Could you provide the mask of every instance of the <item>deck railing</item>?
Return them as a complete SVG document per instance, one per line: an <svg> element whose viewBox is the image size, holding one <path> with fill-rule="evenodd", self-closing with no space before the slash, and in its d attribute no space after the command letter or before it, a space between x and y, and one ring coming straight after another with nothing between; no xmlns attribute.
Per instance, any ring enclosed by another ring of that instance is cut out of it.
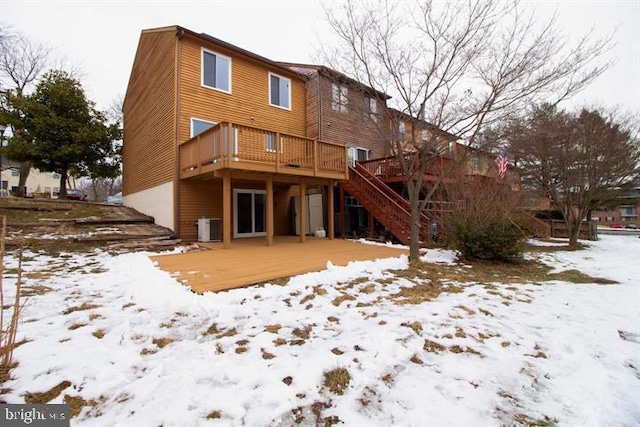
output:
<svg viewBox="0 0 640 427"><path fill-rule="evenodd" d="M406 179L400 160L395 156L390 156L386 157L358 162L361 165L371 174L374 175L383 181L390 181ZM444 174L448 169L452 168L453 160L443 156L436 156L428 161L425 170L425 175L429 176L438 177ZM410 166L415 174L418 170L417 157L414 157L412 166ZM406 156L405 159L408 162L412 161L410 156Z"/></svg>
<svg viewBox="0 0 640 427"><path fill-rule="evenodd" d="M222 122L179 145L181 178L185 178L216 170L228 168L249 170L340 179L347 179L347 147L341 145L228 122Z"/></svg>

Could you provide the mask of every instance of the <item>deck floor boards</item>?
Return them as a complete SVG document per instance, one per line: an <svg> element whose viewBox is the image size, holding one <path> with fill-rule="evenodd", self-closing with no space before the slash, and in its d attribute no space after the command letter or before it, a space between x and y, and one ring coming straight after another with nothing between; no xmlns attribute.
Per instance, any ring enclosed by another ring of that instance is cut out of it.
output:
<svg viewBox="0 0 640 427"><path fill-rule="evenodd" d="M297 236L277 236L272 246L266 246L265 238L235 239L230 249L223 249L221 243L200 243L211 250L178 254L161 255L151 257L161 269L170 273L197 293L221 291L250 285L276 279L325 269L328 261L335 265L346 265L351 261L357 261L396 257L402 254L408 254L408 250L360 243L348 240L307 237L305 244L300 242Z"/></svg>

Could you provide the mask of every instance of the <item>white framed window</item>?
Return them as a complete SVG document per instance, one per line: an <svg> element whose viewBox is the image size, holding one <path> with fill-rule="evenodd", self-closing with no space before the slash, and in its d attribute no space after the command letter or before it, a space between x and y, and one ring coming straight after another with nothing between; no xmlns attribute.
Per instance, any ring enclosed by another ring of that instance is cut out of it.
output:
<svg viewBox="0 0 640 427"><path fill-rule="evenodd" d="M190 137L193 137L216 125L217 123L200 119L192 118L190 120Z"/></svg>
<svg viewBox="0 0 640 427"><path fill-rule="evenodd" d="M270 153L274 153L277 151L277 147L276 134L274 133L266 133L265 136L265 151Z"/></svg>
<svg viewBox="0 0 640 427"><path fill-rule="evenodd" d="M18 169L11 169L11 176L15 177L19 177L20 175L20 173Z"/></svg>
<svg viewBox="0 0 640 427"><path fill-rule="evenodd" d="M291 80L288 78L277 75L278 74L269 73L269 105L289 110L291 109Z"/></svg>
<svg viewBox="0 0 640 427"><path fill-rule="evenodd" d="M368 160L369 154L369 150L365 148L359 147L349 147L348 152L348 160L350 166L355 167L355 163L358 161L364 161Z"/></svg>
<svg viewBox="0 0 640 427"><path fill-rule="evenodd" d="M375 122L377 121L377 102L375 98L365 95L364 100L364 105L365 111L370 119Z"/></svg>
<svg viewBox="0 0 640 427"><path fill-rule="evenodd" d="M398 137L400 141L404 141L405 139L406 129L406 125L404 121L400 121L398 127Z"/></svg>
<svg viewBox="0 0 640 427"><path fill-rule="evenodd" d="M343 112L347 111L348 102L347 97L348 99L348 88L344 85L337 84L332 82L332 110Z"/></svg>
<svg viewBox="0 0 640 427"><path fill-rule="evenodd" d="M201 82L202 86L221 91L227 93L231 93L231 58L220 54L219 53L202 48L202 59Z"/></svg>
<svg viewBox="0 0 640 427"><path fill-rule="evenodd" d="M62 176L58 173L53 173L53 179L58 179L58 181L61 177Z"/></svg>

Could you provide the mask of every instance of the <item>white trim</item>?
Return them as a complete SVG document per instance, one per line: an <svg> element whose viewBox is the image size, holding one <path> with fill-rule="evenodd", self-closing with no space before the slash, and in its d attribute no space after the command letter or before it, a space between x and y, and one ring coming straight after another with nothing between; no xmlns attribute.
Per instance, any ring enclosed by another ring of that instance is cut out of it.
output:
<svg viewBox="0 0 640 427"><path fill-rule="evenodd" d="M194 117L191 117L190 120L190 138L194 137L194 120L197 121L205 123L208 123L212 125L212 127L216 125L218 123L216 122L215 122L198 118Z"/></svg>
<svg viewBox="0 0 640 427"><path fill-rule="evenodd" d="M363 151L366 153L366 157L365 161L369 159L370 150L366 148L362 147L352 146L348 148L348 161L350 166L355 167L355 164L357 160L357 157L358 151Z"/></svg>
<svg viewBox="0 0 640 427"><path fill-rule="evenodd" d="M292 110L292 99L291 95L292 87L292 83L291 79L280 75L275 73L269 72L268 75L268 104L271 106L282 109L290 111ZM274 76L279 78L279 79L288 81L288 93L289 107L285 107L280 105L274 104L271 103L271 77Z"/></svg>
<svg viewBox="0 0 640 427"><path fill-rule="evenodd" d="M201 50L201 86L210 89L218 91L223 93L232 94L232 58L209 49L202 47ZM214 56L226 59L229 63L228 72L229 79L228 83L229 89L227 90L207 85L204 82L204 52L214 55Z"/></svg>
<svg viewBox="0 0 640 427"><path fill-rule="evenodd" d="M261 194L265 196L265 204L266 202L266 190L244 189L234 189L233 192L234 228L234 238L253 237L266 236L266 205L265 205L264 226L265 231L261 232L241 233L238 232L238 217L237 194L250 194L253 196L256 194ZM255 197L252 197L252 204L251 215L252 229L255 225Z"/></svg>

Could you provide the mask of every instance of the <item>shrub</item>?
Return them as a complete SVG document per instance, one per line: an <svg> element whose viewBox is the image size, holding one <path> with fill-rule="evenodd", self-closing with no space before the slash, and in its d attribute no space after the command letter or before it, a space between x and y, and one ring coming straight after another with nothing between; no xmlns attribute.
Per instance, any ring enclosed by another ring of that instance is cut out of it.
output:
<svg viewBox="0 0 640 427"><path fill-rule="evenodd" d="M449 197L454 197L458 201L455 209L446 216L444 225L450 245L459 252L460 258L468 260L485 260L510 261L521 258L524 250L524 240L526 236L521 226L523 217L519 205L519 197L509 186L498 182L468 182L449 190Z"/></svg>

